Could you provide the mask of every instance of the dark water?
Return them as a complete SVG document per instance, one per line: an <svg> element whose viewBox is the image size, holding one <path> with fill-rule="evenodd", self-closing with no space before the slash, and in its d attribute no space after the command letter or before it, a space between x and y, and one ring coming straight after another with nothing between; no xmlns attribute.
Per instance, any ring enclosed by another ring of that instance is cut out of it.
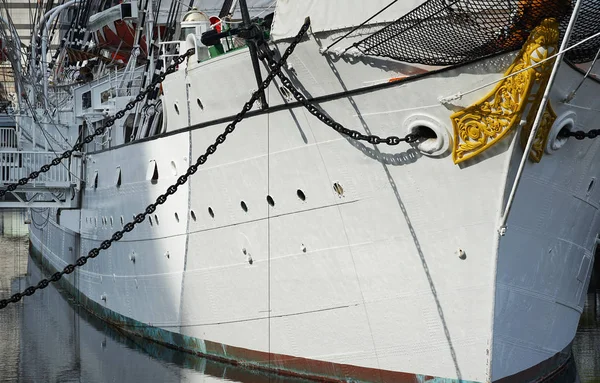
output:
<svg viewBox="0 0 600 383"><path fill-rule="evenodd" d="M53 285L42 291L0 311L0 382L200 382L204 383L243 382L255 382L300 383L305 381L249 371L232 366L173 351L167 348L136 338L128 337L94 317L65 298ZM600 295L589 294L574 345L575 358L580 381L586 383L600 383ZM32 261L28 262L27 240L24 236L9 237L0 235L0 297L4 297L39 280L42 274ZM14 215L15 222L22 222L22 215ZM569 374L569 378L561 378L572 383L574 374Z"/></svg>

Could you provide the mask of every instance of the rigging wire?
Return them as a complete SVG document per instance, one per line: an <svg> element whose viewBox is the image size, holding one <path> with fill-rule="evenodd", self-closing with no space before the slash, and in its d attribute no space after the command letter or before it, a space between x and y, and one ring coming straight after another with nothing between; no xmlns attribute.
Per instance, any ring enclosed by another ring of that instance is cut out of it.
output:
<svg viewBox="0 0 600 383"><path fill-rule="evenodd" d="M464 96L500 82L517 75L523 72L541 65L546 62L554 59L558 56L563 54L595 38L600 37L600 31L562 50L560 50L556 53L545 58L518 71L512 73L499 79L490 82L472 89L465 92L459 92L453 95L448 96L440 98L440 102L445 103L456 99L460 99Z"/></svg>
<svg viewBox="0 0 600 383"><path fill-rule="evenodd" d="M335 45L347 37L354 32L362 27L367 23L382 13L396 3L399 0L393 0L392 2L372 16L357 26L352 29L344 35L332 43L327 47L326 47L322 53L326 52ZM352 46L348 48L347 48L344 52L350 49Z"/></svg>
<svg viewBox="0 0 600 383"><path fill-rule="evenodd" d="M578 85L564 100L565 103L570 103L570 101L574 98L576 94L587 78L588 78L592 71L599 58L600 54L600 48L596 53L595 57L590 66Z"/></svg>

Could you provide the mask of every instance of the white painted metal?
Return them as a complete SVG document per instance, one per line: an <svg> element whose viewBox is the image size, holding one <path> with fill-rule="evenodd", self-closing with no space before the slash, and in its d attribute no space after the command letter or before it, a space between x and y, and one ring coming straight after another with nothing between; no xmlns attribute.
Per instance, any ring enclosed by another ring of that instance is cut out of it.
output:
<svg viewBox="0 0 600 383"><path fill-rule="evenodd" d="M496 231L523 151L516 147L517 134L506 138L469 167L454 166L447 152L429 156L408 145L374 147L345 139L298 107L254 115L246 119L199 171L147 220L68 279L83 296L119 314L153 326L197 338L201 348L204 340L255 350L371 368L482 382L500 379L538 364L568 346L575 333L596 235L600 230L600 191L592 180L600 178L600 141L569 142L544 157L540 164L526 164L508 224L512 229L501 239ZM235 115L256 87L247 50L242 49L199 63L192 58L164 81L162 103L167 135L125 145L124 134L115 142L85 156L86 182L79 211L63 215L55 209L37 210L31 230L31 243L57 270L105 240L164 192L224 129L226 123L208 123ZM368 86L423 72L423 68L382 59L331 60L318 52L334 39L330 36L312 36L298 45L286 68L312 97L359 89L364 91L320 102L320 106L346 127L382 135L404 135L414 121L435 121L435 128L450 140L452 110L437 99L500 79L515 54L508 54L392 86L364 90ZM569 105L562 103L564 92L583 75L563 64L549 95L557 114L576 113L578 126L584 130L594 122L600 84L590 81L583 84ZM92 90L92 100L112 82L98 81L75 90L74 130L85 116L94 124L102 120L102 113L88 115L99 105L81 109L81 94ZM270 107L290 102L276 80L266 91ZM153 181L149 166L157 165L158 179ZM468 96L474 99L484 96L483 89ZM204 124L191 131L183 129L191 124Z"/></svg>
<svg viewBox="0 0 600 383"><path fill-rule="evenodd" d="M390 4L393 0L329 0L325 1L315 0L305 0L301 1L291 0L278 0L274 17L272 35L275 40L286 39L295 36L307 16L311 16L311 29L315 32L332 31L344 29L360 24ZM401 15L407 13L422 4L425 0L403 0L398 2L368 23L373 24L394 21Z"/></svg>
<svg viewBox="0 0 600 383"><path fill-rule="evenodd" d="M9 193L15 200L6 200L0 201L0 208L28 208L34 206L42 208L53 207L76 207L79 201L74 199L76 190L79 190L81 186L79 176L82 170L81 155L75 154L70 161L66 161L62 166L51 167L48 172L40 172L39 176L17 190ZM0 154L0 187L4 187L17 182L22 178L28 176L32 171L40 169L44 165L49 163L57 156L53 152L2 150Z"/></svg>
<svg viewBox="0 0 600 383"><path fill-rule="evenodd" d="M0 128L0 150L11 149L17 149L17 139L16 130L13 128Z"/></svg>
<svg viewBox="0 0 600 383"><path fill-rule="evenodd" d="M48 66L47 55L48 33L54 20L63 10L73 6L78 6L81 2L81 0L70 0L65 3L53 8L45 14L41 21L42 30L41 47L41 66L44 102L46 110L49 110L48 97ZM36 48L33 42L37 39L32 39L32 58L36 56ZM35 64L31 63L33 69ZM30 60L35 62L35 59ZM38 73L32 72L36 75Z"/></svg>

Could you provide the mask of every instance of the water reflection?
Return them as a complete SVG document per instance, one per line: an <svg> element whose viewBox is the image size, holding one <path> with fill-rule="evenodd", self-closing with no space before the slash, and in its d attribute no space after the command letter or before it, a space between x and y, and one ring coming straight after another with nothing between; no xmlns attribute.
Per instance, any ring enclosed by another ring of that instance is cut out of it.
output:
<svg viewBox="0 0 600 383"><path fill-rule="evenodd" d="M585 305L584 311L581 317L576 337L573 345L573 349L580 379L582 383L600 383L600 289L597 292L588 294Z"/></svg>
<svg viewBox="0 0 600 383"><path fill-rule="evenodd" d="M179 352L139 338L127 335L108 325L63 296L53 286L25 300L22 306L19 365L18 374L21 381L94 382L132 382L136 381L171 382L257 382L298 383L306 381L298 379L286 378L248 370ZM38 281L41 277L39 269L30 259L28 282Z"/></svg>
<svg viewBox="0 0 600 383"><path fill-rule="evenodd" d="M55 286L51 286L0 311L0 381L17 382L174 382L248 382L305 383L305 380L284 377L248 370L175 351L148 341L126 335L90 314L58 291ZM12 275L11 279L0 279L0 296L4 297L37 281L42 277L39 267L30 259L27 265L27 240L22 237L14 239L0 237L0 270L2 275ZM20 259L15 256L19 251L24 257Z"/></svg>

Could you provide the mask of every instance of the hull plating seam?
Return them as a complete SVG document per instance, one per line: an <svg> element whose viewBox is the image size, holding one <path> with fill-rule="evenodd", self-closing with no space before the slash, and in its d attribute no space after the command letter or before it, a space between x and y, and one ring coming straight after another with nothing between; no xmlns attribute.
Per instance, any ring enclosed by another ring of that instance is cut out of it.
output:
<svg viewBox="0 0 600 383"><path fill-rule="evenodd" d="M63 292L75 298L80 306L101 319L127 333L147 339L171 348L214 360L253 369L276 373L282 375L295 377L324 382L342 382L415 383L479 383L472 381L443 378L409 373L397 372L322 361L285 355L269 353L230 346L219 343L198 339L145 324L115 312L101 305L78 292L73 285L63 278L59 281L59 285ZM43 257L39 250L34 247L31 241L29 246L31 258L37 263L44 272L53 273L57 271L53 266L43 262Z"/></svg>
<svg viewBox="0 0 600 383"><path fill-rule="evenodd" d="M62 292L77 298L79 304L92 314L127 333L150 340L170 348L218 361L253 369L277 373L283 375L325 382L338 382L421 383L479 383L471 381L452 379L384 370L334 363L246 349L194 338L145 324L115 312L101 305L78 292L73 285L63 278L59 282ZM515 375L497 381L502 383L521 382L541 382L550 380L558 374L567 366L571 356L571 344L569 346L549 359ZM29 241L30 256L41 269L52 274L57 271L52 265L44 264L42 253Z"/></svg>

